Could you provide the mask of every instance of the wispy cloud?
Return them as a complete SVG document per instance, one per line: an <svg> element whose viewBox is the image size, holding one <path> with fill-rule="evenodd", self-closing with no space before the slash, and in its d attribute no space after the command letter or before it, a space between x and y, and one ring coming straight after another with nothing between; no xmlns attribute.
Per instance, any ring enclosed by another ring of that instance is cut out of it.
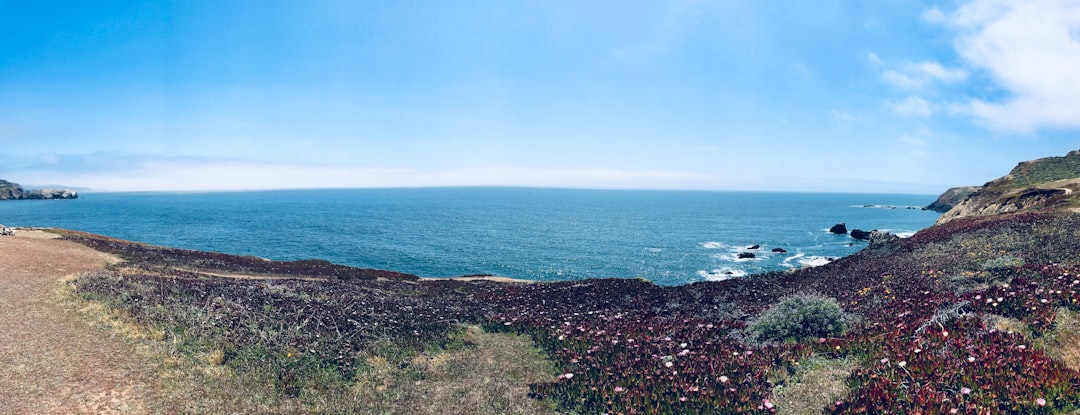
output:
<svg viewBox="0 0 1080 415"><path fill-rule="evenodd" d="M935 61L923 61L915 63L907 63L895 68L888 69L882 72L882 77L893 86L904 89L918 89L936 83L954 83L966 81L968 74L966 70L959 68L948 68ZM875 59L878 55L872 55Z"/></svg>
<svg viewBox="0 0 1080 415"><path fill-rule="evenodd" d="M904 101L886 103L894 112L905 115L930 116L933 112L933 107L928 101L918 96L908 96Z"/></svg>
<svg viewBox="0 0 1080 415"><path fill-rule="evenodd" d="M958 53L971 65L987 72L996 84L1008 91L1011 96L1002 100L973 99L963 106L964 111L991 128L1016 132L1031 132L1044 128L1080 128L1080 84L1077 80L1080 73L1080 1L1037 0L1018 2L994 0L976 0L967 3L948 16L941 22L959 32L956 48Z"/></svg>

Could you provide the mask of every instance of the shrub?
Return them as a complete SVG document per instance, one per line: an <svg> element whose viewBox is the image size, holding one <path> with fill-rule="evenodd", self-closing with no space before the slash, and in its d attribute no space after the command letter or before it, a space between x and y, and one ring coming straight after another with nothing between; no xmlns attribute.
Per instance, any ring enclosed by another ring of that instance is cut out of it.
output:
<svg viewBox="0 0 1080 415"><path fill-rule="evenodd" d="M769 341L796 342L809 338L837 337L843 333L845 322L848 318L835 299L815 294L800 294L787 297L777 304L768 309L748 325L747 330L751 335L759 340Z"/></svg>

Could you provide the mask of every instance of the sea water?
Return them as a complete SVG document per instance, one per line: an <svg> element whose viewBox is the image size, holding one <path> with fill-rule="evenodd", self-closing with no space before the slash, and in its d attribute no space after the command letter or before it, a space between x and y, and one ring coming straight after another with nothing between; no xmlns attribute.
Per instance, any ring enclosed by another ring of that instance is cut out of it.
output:
<svg viewBox="0 0 1080 415"><path fill-rule="evenodd" d="M171 247L249 255L277 260L322 259L346 265L399 271L430 278L485 274L537 280L643 277L665 286L819 265L862 249L867 243L827 232L830 226L844 221L849 229L886 230L905 237L933 224L938 214L914 208L934 201L933 195L586 190L515 188L427 188L419 189L313 190L197 193L84 193L79 200L47 201L11 201L0 203L0 223L9 226L60 227ZM754 258L738 258L742 252L754 253Z"/></svg>

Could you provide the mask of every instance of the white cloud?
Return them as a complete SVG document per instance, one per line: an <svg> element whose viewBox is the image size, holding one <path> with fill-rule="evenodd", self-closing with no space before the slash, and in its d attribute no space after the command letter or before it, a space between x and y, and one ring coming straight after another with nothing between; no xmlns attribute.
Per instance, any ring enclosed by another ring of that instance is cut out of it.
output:
<svg viewBox="0 0 1080 415"><path fill-rule="evenodd" d="M948 68L935 61L924 61L917 63L908 63L899 68L890 69L883 71L882 75L885 80L896 87L904 89L919 89L936 82L945 83L955 83L965 81L968 75L966 71L960 68Z"/></svg>
<svg viewBox="0 0 1080 415"><path fill-rule="evenodd" d="M933 112L932 106L929 102L922 98L917 96L908 96L905 100L898 102L891 102L887 105L892 108L895 112L906 115L930 116Z"/></svg>
<svg viewBox="0 0 1080 415"><path fill-rule="evenodd" d="M923 12L921 16L920 16L922 20L932 23L942 23L946 21L946 17L944 13L939 9L936 6Z"/></svg>
<svg viewBox="0 0 1080 415"><path fill-rule="evenodd" d="M875 66L885 66L885 61L881 58L875 53L869 53L867 57L868 61Z"/></svg>
<svg viewBox="0 0 1080 415"><path fill-rule="evenodd" d="M991 128L1019 132L1031 132L1043 128L1080 128L1080 24L1080 0L1035 0L1019 2L998 0L975 0L964 5L949 16L946 24L960 32L955 46L957 51L970 65L985 70L999 86L1011 93L1011 97L1001 100L972 99L963 109Z"/></svg>
<svg viewBox="0 0 1080 415"><path fill-rule="evenodd" d="M935 79L942 82L949 83L961 82L967 79L967 72L962 69L948 69L936 62L930 61L925 61L916 64L910 65L909 70L913 72L929 78Z"/></svg>

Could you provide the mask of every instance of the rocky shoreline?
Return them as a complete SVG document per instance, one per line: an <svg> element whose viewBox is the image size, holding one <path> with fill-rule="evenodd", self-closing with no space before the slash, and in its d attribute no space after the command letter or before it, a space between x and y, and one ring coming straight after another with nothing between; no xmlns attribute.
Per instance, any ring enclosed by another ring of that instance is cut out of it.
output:
<svg viewBox="0 0 1080 415"><path fill-rule="evenodd" d="M78 199L78 191L67 189L42 189L26 190L19 184L0 179L0 200L53 200Z"/></svg>

